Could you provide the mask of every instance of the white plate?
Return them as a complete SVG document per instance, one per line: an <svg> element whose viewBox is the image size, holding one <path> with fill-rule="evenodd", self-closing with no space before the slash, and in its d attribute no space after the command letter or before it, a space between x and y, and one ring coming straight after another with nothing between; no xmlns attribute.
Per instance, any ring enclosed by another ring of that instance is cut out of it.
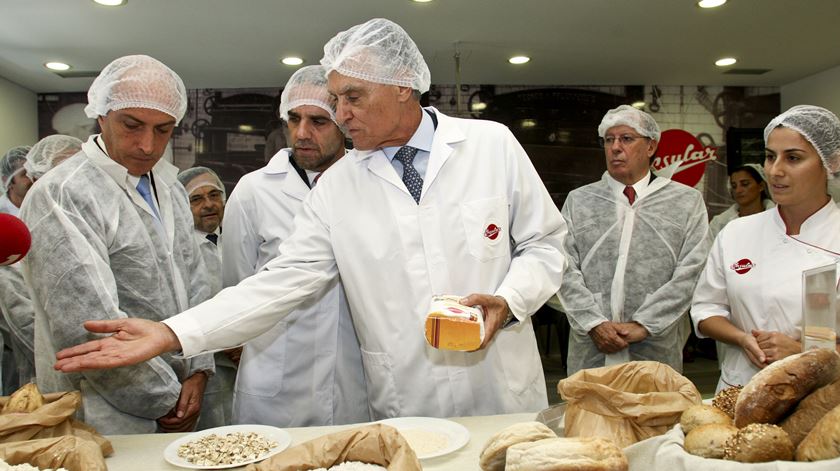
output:
<svg viewBox="0 0 840 471"><path fill-rule="evenodd" d="M399 431L412 430L420 430L429 432L442 434L448 438L448 445L441 450L425 454L416 453L419 459L428 459L446 455L458 450L467 444L470 438L470 432L462 425L452 421L438 418L416 417L404 417L398 418L386 419L378 422L394 427Z"/></svg>
<svg viewBox="0 0 840 471"><path fill-rule="evenodd" d="M263 460L286 449L291 444L291 436L284 430L271 426L250 424L217 427L193 433L175 440L164 450L164 459L171 464L184 468L199 469L222 469L236 467ZM209 434L214 434L222 436L235 432L244 433L253 432L268 440L277 442L278 446L258 458L231 464L208 466L196 465L178 456L178 450L181 445L197 440Z"/></svg>

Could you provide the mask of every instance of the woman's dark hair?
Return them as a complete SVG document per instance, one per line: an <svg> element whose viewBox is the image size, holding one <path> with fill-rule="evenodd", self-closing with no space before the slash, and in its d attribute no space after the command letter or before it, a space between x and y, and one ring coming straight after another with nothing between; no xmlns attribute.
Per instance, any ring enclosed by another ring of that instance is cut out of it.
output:
<svg viewBox="0 0 840 471"><path fill-rule="evenodd" d="M730 171L727 176L731 177L735 172L744 171L748 173L756 183L760 185L760 184L764 183L764 187L761 192L761 199L762 203L765 199L771 199L767 191L767 185L765 180L760 173L756 168L750 165L742 165Z"/></svg>

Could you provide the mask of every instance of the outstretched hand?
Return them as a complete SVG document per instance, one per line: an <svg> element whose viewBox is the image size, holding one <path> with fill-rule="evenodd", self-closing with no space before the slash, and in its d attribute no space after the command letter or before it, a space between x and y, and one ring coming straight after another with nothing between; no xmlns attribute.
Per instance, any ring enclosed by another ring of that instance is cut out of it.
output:
<svg viewBox="0 0 840 471"><path fill-rule="evenodd" d="M137 364L155 357L165 352L179 350L180 344L177 337L171 329L163 323L143 319L128 318L113 320L88 321L83 324L88 331L96 333L113 333L108 337L91 341L59 351L56 355L57 361L53 368L66 373L89 370L106 369Z"/></svg>

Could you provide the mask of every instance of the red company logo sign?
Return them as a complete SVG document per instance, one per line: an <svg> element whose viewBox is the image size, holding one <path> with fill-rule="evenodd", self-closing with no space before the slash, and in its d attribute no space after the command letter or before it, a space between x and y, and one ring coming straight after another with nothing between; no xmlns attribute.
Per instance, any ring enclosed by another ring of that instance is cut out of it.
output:
<svg viewBox="0 0 840 471"><path fill-rule="evenodd" d="M756 265L748 259L741 259L735 263L730 266L730 268L739 274L745 274L751 270Z"/></svg>
<svg viewBox="0 0 840 471"><path fill-rule="evenodd" d="M694 187L701 179L705 171L706 163L713 160L717 160L716 148L704 146L695 136L683 130L677 129L670 129L662 132L656 155L653 160L653 167L656 174L660 175L662 171L673 165L678 165L670 179Z"/></svg>
<svg viewBox="0 0 840 471"><path fill-rule="evenodd" d="M489 224L485 230L484 235L485 237L490 239L491 240L495 240L498 236L500 232L500 228L497 225L493 224Z"/></svg>

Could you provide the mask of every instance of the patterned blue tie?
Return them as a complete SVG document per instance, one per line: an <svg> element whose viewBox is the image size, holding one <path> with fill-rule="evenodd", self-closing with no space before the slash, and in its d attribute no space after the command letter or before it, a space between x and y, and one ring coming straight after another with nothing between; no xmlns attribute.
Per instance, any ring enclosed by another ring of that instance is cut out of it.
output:
<svg viewBox="0 0 840 471"><path fill-rule="evenodd" d="M423 184L423 180L415 168L412 163L416 154L419 149L409 146L404 146L399 149L394 158L402 163L404 168L402 180L417 204L420 198Z"/></svg>
<svg viewBox="0 0 840 471"><path fill-rule="evenodd" d="M148 175L142 175L139 182L136 187L138 191L143 198L147 203L152 211L155 217L160 221L160 217L157 209L153 202L151 193L150 188L150 184Z"/></svg>

